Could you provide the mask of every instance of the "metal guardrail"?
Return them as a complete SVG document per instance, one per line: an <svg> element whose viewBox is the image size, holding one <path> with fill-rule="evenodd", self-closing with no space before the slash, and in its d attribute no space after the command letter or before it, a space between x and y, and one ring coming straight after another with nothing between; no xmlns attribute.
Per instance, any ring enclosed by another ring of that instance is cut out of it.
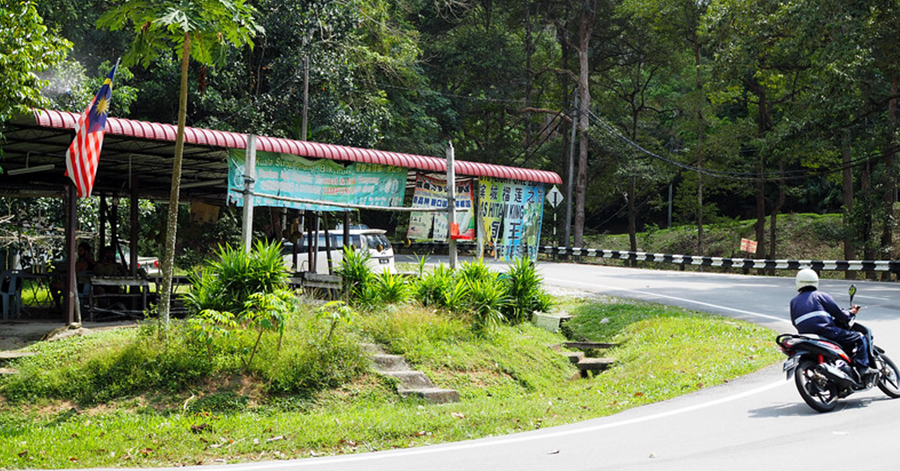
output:
<svg viewBox="0 0 900 471"><path fill-rule="evenodd" d="M836 260L798 260L731 258L665 254L625 251L588 249L564 247L540 246L539 253L564 256L579 256L666 263L697 266L718 267L745 269L771 269L798 270L804 268L812 268L816 270L835 271L871 271L900 273L900 261Z"/></svg>
<svg viewBox="0 0 900 471"><path fill-rule="evenodd" d="M900 273L900 261L838 260L813 260L761 259L714 257L640 252L562 247L540 246L538 252L542 254L562 256L577 256L676 264L676 265L733 268L738 269L797 270L808 267L820 271L863 271ZM446 249L447 244L438 242L415 242L405 248L414 251L429 251ZM474 244L466 244L465 249L474 250Z"/></svg>

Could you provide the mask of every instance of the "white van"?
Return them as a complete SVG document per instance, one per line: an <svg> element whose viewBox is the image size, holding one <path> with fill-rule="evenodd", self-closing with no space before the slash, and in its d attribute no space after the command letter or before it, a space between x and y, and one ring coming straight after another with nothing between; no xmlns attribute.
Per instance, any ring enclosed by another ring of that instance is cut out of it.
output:
<svg viewBox="0 0 900 471"><path fill-rule="evenodd" d="M369 265L375 273L380 273L386 270L396 274L394 253L385 231L380 229L350 229L349 234L350 242L356 250L367 250L370 256ZM296 266L294 262L293 244L287 241L283 242L282 254L286 267L293 272L304 272L309 271L309 254L308 250L309 238L306 233L300 242L296 256ZM326 239L324 231L319 231L317 240L313 239L316 274L328 274L328 262L326 254ZM332 270L338 270L343 256L343 229L330 230L328 234L331 246Z"/></svg>

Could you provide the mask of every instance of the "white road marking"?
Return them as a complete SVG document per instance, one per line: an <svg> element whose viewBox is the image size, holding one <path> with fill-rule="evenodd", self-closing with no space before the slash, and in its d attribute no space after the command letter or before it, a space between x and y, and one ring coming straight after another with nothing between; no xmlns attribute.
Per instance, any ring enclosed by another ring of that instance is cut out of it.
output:
<svg viewBox="0 0 900 471"><path fill-rule="evenodd" d="M789 320L782 318L764 314L700 301L684 298L645 291L641 290L603 285L559 279L545 278L545 280L552 280L563 286L570 284L582 285L588 287L598 287L609 290L627 291L664 298L690 303L702 306L709 307L762 318L792 325Z"/></svg>

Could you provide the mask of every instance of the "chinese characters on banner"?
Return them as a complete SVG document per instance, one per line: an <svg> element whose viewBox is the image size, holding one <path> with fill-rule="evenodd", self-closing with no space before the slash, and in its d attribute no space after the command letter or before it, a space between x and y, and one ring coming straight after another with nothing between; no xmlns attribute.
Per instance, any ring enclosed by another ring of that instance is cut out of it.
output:
<svg viewBox="0 0 900 471"><path fill-rule="evenodd" d="M328 159L311 160L295 155L264 152L257 152L255 193L271 194L284 197L341 203L389 207L403 205L407 170L401 167L355 162L345 166ZM243 190L245 155L243 150L231 150L229 161L229 201L243 206L242 194L231 189ZM336 211L344 208L270 199L256 196L254 200L254 206L268 206L315 210Z"/></svg>
<svg viewBox="0 0 900 471"><path fill-rule="evenodd" d="M543 212L544 186L540 183L480 178L479 201L486 239L494 248L501 259L508 261L522 256L535 261L538 253Z"/></svg>
<svg viewBox="0 0 900 471"><path fill-rule="evenodd" d="M486 243L494 248L498 257L508 261L522 256L535 260L538 253L543 212L544 184L485 178L480 178L477 187ZM418 213L411 216L408 233L408 239L443 241L447 239L447 221L445 213ZM417 180L413 203L413 207L446 207L446 181L420 176ZM457 213L460 224L460 233L474 235L474 217L473 212ZM471 196L463 197L465 185L459 184L457 204L464 200L471 204Z"/></svg>
<svg viewBox="0 0 900 471"><path fill-rule="evenodd" d="M421 240L447 241L449 229L447 212L415 212L411 214L407 236L410 239ZM430 207L447 208L447 180L432 178L418 173L416 180L416 185L413 197L412 207ZM464 212L456 212L456 219L459 227L460 239L470 240L474 239L475 232L474 213L472 209L473 193L473 179L461 179L456 181L456 207L462 209L469 209Z"/></svg>

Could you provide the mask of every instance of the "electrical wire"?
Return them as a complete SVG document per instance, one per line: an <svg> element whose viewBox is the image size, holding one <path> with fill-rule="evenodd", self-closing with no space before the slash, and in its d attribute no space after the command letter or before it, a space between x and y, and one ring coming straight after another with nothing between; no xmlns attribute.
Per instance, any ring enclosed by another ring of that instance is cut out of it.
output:
<svg viewBox="0 0 900 471"><path fill-rule="evenodd" d="M592 110L588 110L589 116L600 125L601 130L622 141L627 145L636 149L648 156L682 169L712 177L748 181L764 181L801 179L816 175L825 175L838 172L868 163L883 156L885 152L889 152L897 150L896 146L881 152L853 159L847 165L843 164L838 168L808 169L784 171L744 172L734 172L713 170L681 163L648 150L622 134L613 126L595 114Z"/></svg>

